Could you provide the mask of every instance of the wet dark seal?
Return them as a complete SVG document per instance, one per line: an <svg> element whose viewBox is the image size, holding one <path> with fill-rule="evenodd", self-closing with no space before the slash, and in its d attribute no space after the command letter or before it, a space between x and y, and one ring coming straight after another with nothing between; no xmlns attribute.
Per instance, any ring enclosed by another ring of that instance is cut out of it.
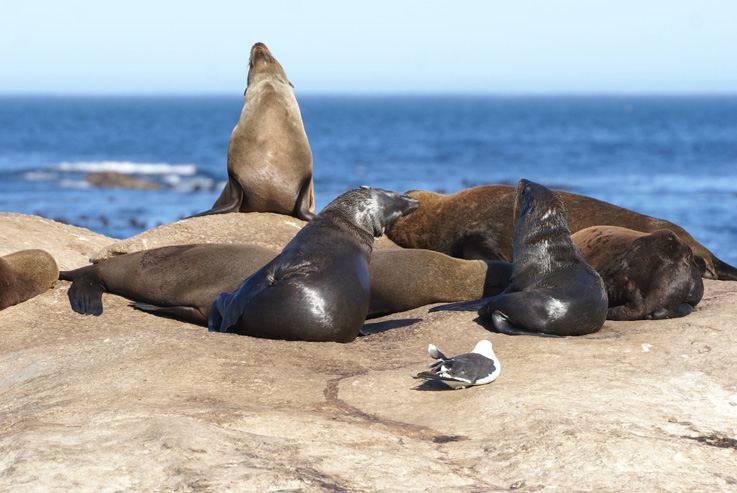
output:
<svg viewBox="0 0 737 493"><path fill-rule="evenodd" d="M458 258L511 261L514 227L511 220L515 199L515 187L500 185L487 185L467 189L448 195L416 190L406 193L420 200L420 206L416 212L387 228L386 235L398 245L407 248L421 248L439 251ZM712 253L678 225L631 211L596 199L560 191L565 203L569 230L574 233L588 227L602 225L617 226L648 233L663 229L672 231L691 247L697 264L703 277L722 280L737 280L737 269L716 258Z"/></svg>
<svg viewBox="0 0 737 493"><path fill-rule="evenodd" d="M418 208L417 200L394 192L364 187L344 193L331 202L289 242L277 257L248 278L235 292L220 295L211 308L208 325L211 331L228 332L259 337L288 340L350 342L356 338L367 316L370 298L370 287L368 265L372 251L374 238L382 235L386 226Z"/></svg>
<svg viewBox="0 0 737 493"><path fill-rule="evenodd" d="M604 282L607 292L609 303L607 318L613 320L661 319L682 317L691 313L703 296L704 288L701 276L690 247L669 230L660 230L649 234L612 226L594 226L580 231L572 235L572 240L588 263L597 270Z"/></svg>
<svg viewBox="0 0 737 493"><path fill-rule="evenodd" d="M232 133L227 153L228 183L211 209L194 216L231 212L272 212L290 215L309 221L314 217L314 200L312 174L312 155L299 108L290 83L283 69L263 43L257 43L251 48L247 87L241 116Z"/></svg>
<svg viewBox="0 0 737 493"><path fill-rule="evenodd" d="M607 312L607 297L602 280L593 268L587 264L572 242L566 222L566 210L561 196L540 185L521 179L517 186L514 213L515 223L513 253L513 274L511 283L501 294L490 298L478 313L484 319L491 322L497 331L511 335L545 335L568 336L589 334L598 331L605 321Z"/></svg>
<svg viewBox="0 0 737 493"><path fill-rule="evenodd" d="M93 265L60 273L60 279L73 281L68 293L71 306L76 312L87 315L99 315L103 312L102 293L109 292L135 300L133 307L161 315L171 316L194 323L207 325L210 308L220 293L235 291L244 280L274 258L278 252L260 246L241 244L200 244L171 246L115 256ZM507 285L512 272L511 264L503 262L458 259L435 251L416 249L400 250L379 250L372 253L369 269L371 291L368 317L374 317L404 311L430 304L442 302L461 302L499 294Z"/></svg>
<svg viewBox="0 0 737 493"><path fill-rule="evenodd" d="M30 249L13 253L0 258L0 310L7 308L32 298L50 289L58 277L59 272L56 260L44 250Z"/></svg>

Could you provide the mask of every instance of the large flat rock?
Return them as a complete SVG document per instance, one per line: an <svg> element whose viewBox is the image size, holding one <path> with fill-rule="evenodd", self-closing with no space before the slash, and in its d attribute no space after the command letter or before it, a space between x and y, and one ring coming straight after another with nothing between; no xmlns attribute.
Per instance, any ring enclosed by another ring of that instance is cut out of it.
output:
<svg viewBox="0 0 737 493"><path fill-rule="evenodd" d="M369 335L348 344L273 341L207 331L197 326L133 310L125 298L104 294L105 311L99 318L74 314L67 301L68 282L60 282L45 294L0 312L0 491L437 491L447 487L463 491L517 490L524 491L729 491L737 488L737 282L705 281L705 298L692 315L676 320L606 323L600 333L574 338L511 337L489 332L477 322L475 312L431 311L426 307L370 321L365 328ZM490 385L451 391L412 378L430 362L426 345L432 341L448 355L469 351L482 337L491 340L503 367L499 379ZM46 233L60 244L72 240L53 224ZM68 253L78 254L72 241Z"/></svg>

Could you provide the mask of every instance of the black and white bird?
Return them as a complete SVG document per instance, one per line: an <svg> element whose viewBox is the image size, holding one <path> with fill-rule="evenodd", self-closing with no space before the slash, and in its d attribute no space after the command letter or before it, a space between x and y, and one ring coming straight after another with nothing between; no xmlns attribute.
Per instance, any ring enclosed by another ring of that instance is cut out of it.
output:
<svg viewBox="0 0 737 493"><path fill-rule="evenodd" d="M501 367L498 359L493 351L491 342L487 340L479 341L471 352L450 358L446 357L435 345L429 343L428 352L430 356L438 361L427 366L430 370L418 374L416 378L424 378L430 380L439 380L456 390L470 386L487 384L493 381L499 376Z"/></svg>

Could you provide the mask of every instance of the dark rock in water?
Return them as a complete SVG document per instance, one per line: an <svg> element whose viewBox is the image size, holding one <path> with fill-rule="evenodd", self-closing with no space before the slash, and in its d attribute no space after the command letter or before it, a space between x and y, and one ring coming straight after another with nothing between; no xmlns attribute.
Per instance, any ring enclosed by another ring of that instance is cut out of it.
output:
<svg viewBox="0 0 737 493"><path fill-rule="evenodd" d="M87 175L84 180L92 185L104 188L122 188L139 189L158 190L162 188L160 184L140 178L133 177L117 172L98 172Z"/></svg>

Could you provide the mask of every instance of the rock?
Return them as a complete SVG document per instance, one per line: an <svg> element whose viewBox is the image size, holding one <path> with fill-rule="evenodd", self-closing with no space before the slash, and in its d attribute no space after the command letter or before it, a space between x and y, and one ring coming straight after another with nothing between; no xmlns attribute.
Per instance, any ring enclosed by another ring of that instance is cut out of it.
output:
<svg viewBox="0 0 737 493"><path fill-rule="evenodd" d="M98 172L85 175L84 181L98 187L105 188L125 188L134 189L159 190L163 187L158 183L117 172Z"/></svg>
<svg viewBox="0 0 737 493"><path fill-rule="evenodd" d="M89 259L91 255L105 246L117 241L106 236L95 233L87 229L64 224L37 216L12 213L0 213L0 256L28 249L38 249L45 250L53 256L61 270L73 269L89 263Z"/></svg>
<svg viewBox="0 0 737 493"><path fill-rule="evenodd" d="M737 283L705 280L705 295L694 313L684 318L660 321L606 322L602 330L587 336L556 339L506 336L489 332L476 322L475 312L432 311L425 307L371 321L363 327L370 334L348 344L274 341L206 331L200 327L134 310L125 298L104 294L105 311L101 317L82 317L68 307L68 281L30 300L0 311L0 490L27 491L171 490L242 491L432 491L447 487L470 492L500 489L579 491L726 491L737 486L737 330ZM493 384L461 390L423 384L412 377L429 363L428 341L453 354L465 351L483 337L491 340L503 369ZM36 239L68 246L62 258L78 256L78 229L46 222Z"/></svg>
<svg viewBox="0 0 737 493"><path fill-rule="evenodd" d="M96 263L113 256L171 245L194 243L238 243L258 245L280 251L307 222L282 214L253 212L251 213L228 213L188 218L154 228L124 240L119 241L107 246L95 254L91 260ZM401 248L386 237L376 238L374 245L375 249Z"/></svg>

